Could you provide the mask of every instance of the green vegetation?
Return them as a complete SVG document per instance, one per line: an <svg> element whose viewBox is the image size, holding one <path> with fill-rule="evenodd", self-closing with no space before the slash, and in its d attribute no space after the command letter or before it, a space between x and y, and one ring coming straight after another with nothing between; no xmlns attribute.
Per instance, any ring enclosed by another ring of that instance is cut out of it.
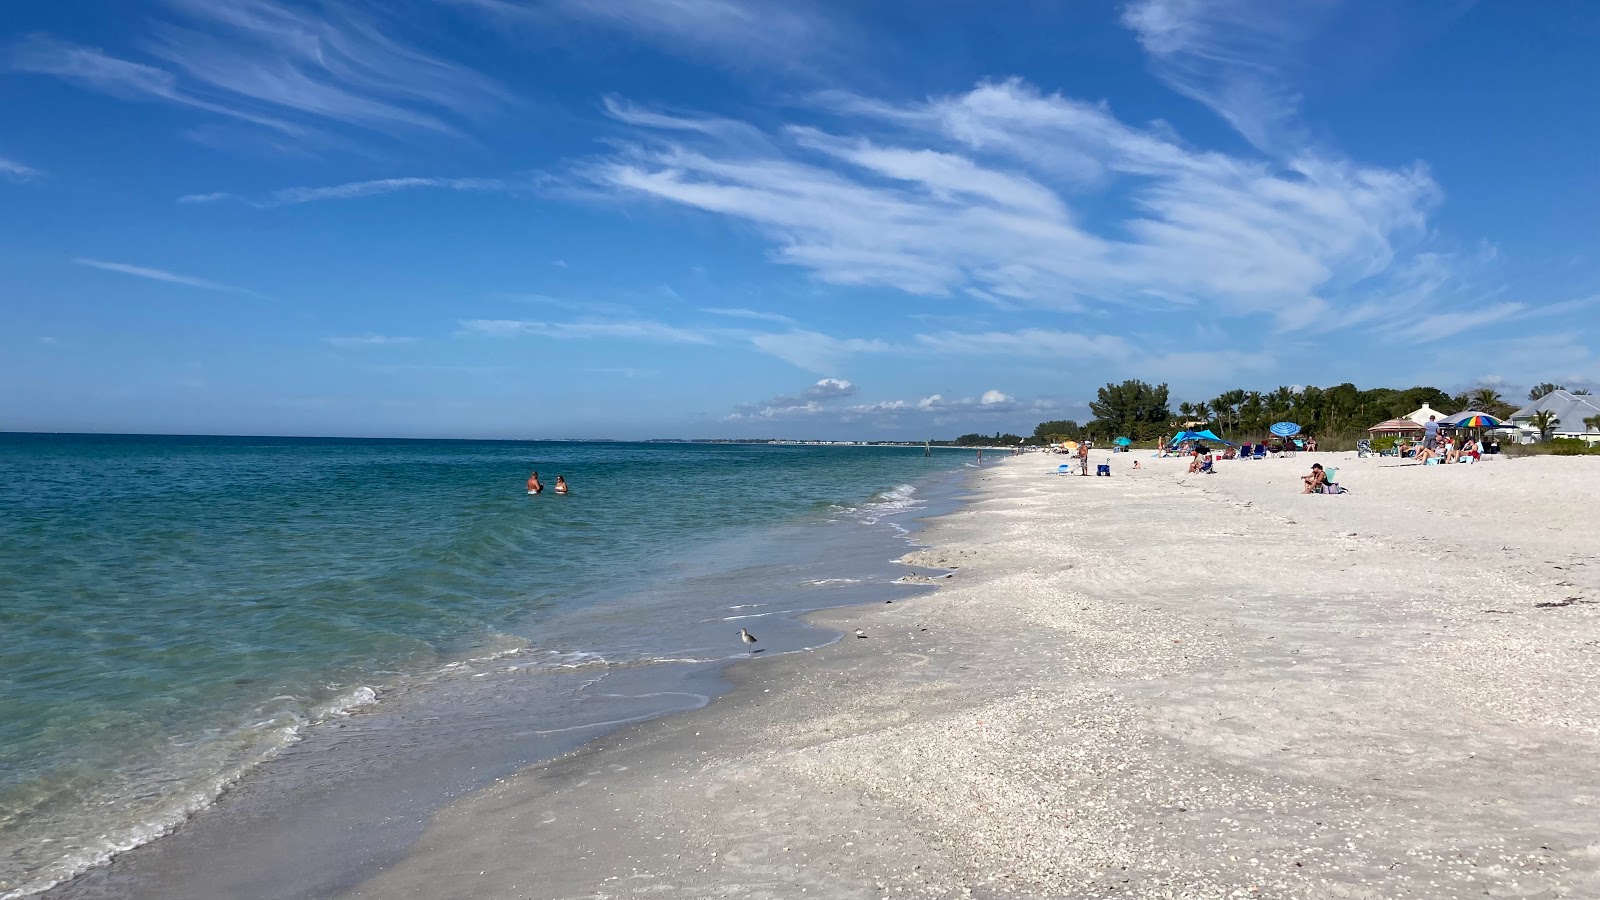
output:
<svg viewBox="0 0 1600 900"><path fill-rule="evenodd" d="M1540 441L1545 442L1550 441L1552 433L1560 423L1560 419L1553 413L1547 410L1536 411L1531 418L1531 424L1540 434Z"/></svg>
<svg viewBox="0 0 1600 900"><path fill-rule="evenodd" d="M1158 436L1170 427L1171 416L1168 386L1164 383L1156 386L1137 380L1130 380L1117 384L1108 384L1098 390L1096 400L1089 403L1089 407L1096 417L1085 429L1088 436L1098 440L1107 440L1119 436L1126 436L1135 440L1146 440Z"/></svg>
<svg viewBox="0 0 1600 900"><path fill-rule="evenodd" d="M1445 412L1469 407L1502 417L1511 411L1497 393L1490 388L1454 396L1433 387L1360 389L1348 383L1325 388L1310 386L1299 389L1281 386L1270 392L1229 390L1207 401L1179 403L1176 417L1170 407L1168 387L1134 380L1102 386L1090 407L1096 418L1083 426L1069 419L1040 423L1031 439L1035 444L1088 437L1098 442L1125 435L1138 442L1158 439L1188 421L1205 421L1219 436L1236 441L1268 439L1268 426L1277 421L1293 421L1329 449L1350 449L1358 437L1365 437L1365 429L1383 420L1405 415L1426 403Z"/></svg>
<svg viewBox="0 0 1600 900"><path fill-rule="evenodd" d="M943 442L935 441L934 444L960 446L1009 446L1013 447L1026 441L1023 437L1013 434L996 432L992 437L975 433L961 435L952 442Z"/></svg>
<svg viewBox="0 0 1600 900"><path fill-rule="evenodd" d="M1034 445L1087 438L1101 443L1123 435L1141 444L1161 439L1191 421L1204 422L1221 437L1237 442L1270 440L1269 426L1281 420L1300 424L1303 434L1316 436L1321 449L1353 449L1356 440L1367 436L1366 429L1384 420L1405 416L1426 404L1445 413L1474 409L1505 420L1518 409L1493 388L1481 387L1454 395L1430 386L1360 389L1349 382L1325 388L1280 386L1268 392L1232 389L1208 400L1178 402L1175 414L1170 406L1168 385L1132 380L1102 386L1089 406L1096 418L1083 425L1073 420L1041 421L1028 441ZM1553 415L1539 414L1533 420L1546 443L1560 422ZM1563 387L1547 382L1532 389L1529 396L1534 400ZM1374 438L1374 448L1392 448L1395 438ZM1585 420L1585 427L1600 430L1600 415Z"/></svg>

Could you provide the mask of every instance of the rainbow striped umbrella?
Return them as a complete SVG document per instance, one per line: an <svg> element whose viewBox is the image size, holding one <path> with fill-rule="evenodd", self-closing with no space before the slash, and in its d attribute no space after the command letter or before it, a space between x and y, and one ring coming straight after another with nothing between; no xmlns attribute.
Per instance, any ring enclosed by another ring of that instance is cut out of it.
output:
<svg viewBox="0 0 1600 900"><path fill-rule="evenodd" d="M1457 427L1466 428L1499 428L1504 425L1501 421L1491 415L1480 413L1474 413L1454 423Z"/></svg>

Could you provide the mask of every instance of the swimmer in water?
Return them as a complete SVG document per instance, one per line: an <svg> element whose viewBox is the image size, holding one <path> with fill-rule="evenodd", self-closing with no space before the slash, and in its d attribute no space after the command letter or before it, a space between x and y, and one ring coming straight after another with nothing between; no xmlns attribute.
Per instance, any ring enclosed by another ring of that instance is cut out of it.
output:
<svg viewBox="0 0 1600 900"><path fill-rule="evenodd" d="M568 485L565 481L563 476L558 475L555 482L554 489L554 493L561 495L567 494L569 491Z"/></svg>
<svg viewBox="0 0 1600 900"><path fill-rule="evenodd" d="M541 493L544 487L538 476L538 474L535 470L530 476L527 482L528 494L535 495Z"/></svg>

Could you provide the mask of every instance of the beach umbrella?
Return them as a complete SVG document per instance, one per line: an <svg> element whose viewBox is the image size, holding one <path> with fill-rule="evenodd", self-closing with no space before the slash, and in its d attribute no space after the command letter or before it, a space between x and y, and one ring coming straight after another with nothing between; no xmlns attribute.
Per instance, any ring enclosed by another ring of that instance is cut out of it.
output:
<svg viewBox="0 0 1600 900"><path fill-rule="evenodd" d="M1301 428L1298 424L1290 422L1283 421L1272 424L1269 429L1271 433L1277 436L1287 438L1295 435L1299 433Z"/></svg>
<svg viewBox="0 0 1600 900"><path fill-rule="evenodd" d="M1457 427L1466 428L1486 428L1491 429L1503 427L1503 423L1492 415L1474 412L1454 423Z"/></svg>
<svg viewBox="0 0 1600 900"><path fill-rule="evenodd" d="M1115 445L1126 447L1132 445L1132 440L1127 437L1119 437L1114 440Z"/></svg>

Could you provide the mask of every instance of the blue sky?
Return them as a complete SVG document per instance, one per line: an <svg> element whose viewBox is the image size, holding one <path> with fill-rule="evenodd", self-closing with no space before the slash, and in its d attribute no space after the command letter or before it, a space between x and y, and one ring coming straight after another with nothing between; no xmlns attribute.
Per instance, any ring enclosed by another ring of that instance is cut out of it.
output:
<svg viewBox="0 0 1600 900"><path fill-rule="evenodd" d="M0 63L0 429L507 437L795 436L916 438L1031 428L1040 419L1081 418L1096 386L1131 376L1172 383L1174 401L1287 384L1498 386L1517 396L1531 383L1599 381L1600 124L1592 115L1600 22L1587 3L1192 0L826 3L743 0L459 0L293 3L283 0L20 1L7 4Z"/></svg>

